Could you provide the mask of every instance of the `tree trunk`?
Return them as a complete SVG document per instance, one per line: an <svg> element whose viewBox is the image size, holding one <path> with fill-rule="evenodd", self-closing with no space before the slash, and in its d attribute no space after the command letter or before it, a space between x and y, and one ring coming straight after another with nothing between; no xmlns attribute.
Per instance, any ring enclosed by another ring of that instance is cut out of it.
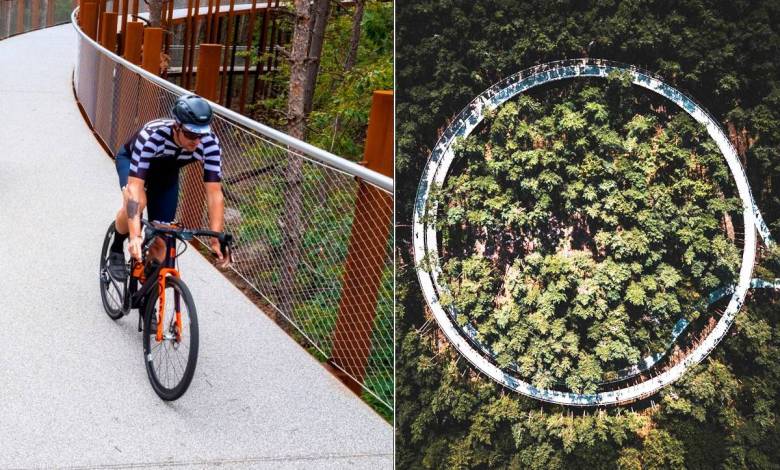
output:
<svg viewBox="0 0 780 470"><path fill-rule="evenodd" d="M325 29L330 15L329 0L314 0L314 15L311 22L313 25L310 35L310 44L307 57L308 61L307 66L304 101L304 112L306 116L311 112L313 104L313 97L316 85L324 39Z"/></svg>
<svg viewBox="0 0 780 470"><path fill-rule="evenodd" d="M301 219L302 205L302 159L293 152L289 152L286 176L285 211L280 222L283 235L285 255L283 261L279 292L280 310L286 315L293 317L294 300L292 293L295 289L295 279L300 256L302 229ZM308 0L295 0L295 24L290 57L290 80L288 100L288 134L303 141L305 137L305 123L304 102L308 45L311 32L310 25L310 10Z"/></svg>
<svg viewBox="0 0 780 470"><path fill-rule="evenodd" d="M344 70L347 72L353 68L356 62L361 31L361 26L365 3L365 0L356 0L355 12L353 18L352 29L348 54L344 66Z"/></svg>
<svg viewBox="0 0 780 470"><path fill-rule="evenodd" d="M309 26L310 14L308 1L302 0L295 0L295 25L290 56L290 80L288 100L288 131L290 135L303 140L305 136L305 119L304 102L307 72L307 57L309 40L311 33Z"/></svg>
<svg viewBox="0 0 780 470"><path fill-rule="evenodd" d="M164 5L164 0L148 0L149 10L149 19L152 27L161 27L162 10Z"/></svg>

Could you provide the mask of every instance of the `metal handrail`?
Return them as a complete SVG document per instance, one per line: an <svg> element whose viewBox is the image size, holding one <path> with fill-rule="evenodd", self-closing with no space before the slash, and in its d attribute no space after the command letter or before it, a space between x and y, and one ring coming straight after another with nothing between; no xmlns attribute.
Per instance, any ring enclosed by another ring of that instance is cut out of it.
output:
<svg viewBox="0 0 780 470"><path fill-rule="evenodd" d="M345 159L258 122L213 102L209 101L214 112L230 121L237 123L244 127L276 140L327 166L363 180L391 194L393 193L393 179L365 167L357 163ZM80 7L76 7L71 15L71 23L78 34L114 62L122 65L168 91L179 94L190 94L190 91L153 74L110 51L88 36L78 27L77 16Z"/></svg>

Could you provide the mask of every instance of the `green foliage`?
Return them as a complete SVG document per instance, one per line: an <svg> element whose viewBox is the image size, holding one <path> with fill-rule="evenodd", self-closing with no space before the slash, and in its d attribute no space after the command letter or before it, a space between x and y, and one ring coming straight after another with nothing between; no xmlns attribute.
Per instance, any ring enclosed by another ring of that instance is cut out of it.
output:
<svg viewBox="0 0 780 470"><path fill-rule="evenodd" d="M733 134L759 207L775 235L780 235L780 72L776 52L780 46L780 5L776 2L653 1L462 2L441 0L397 3L397 234L397 468L776 468L780 437L780 360L780 310L776 293L754 291L729 335L702 364L654 397L655 406L589 411L555 408L505 391L467 365L428 321L411 261L410 221L419 174L445 123L481 91L502 78L537 63L587 55L639 65L655 72L698 99ZM469 182L475 192L450 193L438 217L453 285L460 272L456 262L472 258L475 245L504 246L499 234L540 226L539 257L523 262L491 262L490 283L470 300L483 306L482 296L494 293L494 314L477 324L481 335L527 323L497 356L504 365L517 359L511 347L546 340L558 346L558 367L578 370L581 360L583 380L565 385L586 389L588 372L607 357L628 356L669 332L654 324L637 329L637 311L662 318L695 317L700 298L740 263L727 237L707 237L719 232L720 214L741 210L728 186L731 180L714 145L695 123L661 99L637 103L634 92L617 77L612 81L567 92L566 86L550 87L502 106L482 130L490 152L475 139L460 143L461 162L483 160L485 164L454 184ZM550 214L572 215L578 207L587 207L586 220L600 227L588 237L592 242L566 257L558 255L561 238L549 238ZM780 278L780 254L771 251L756 269L757 277ZM592 317L594 336L565 337L573 329L554 320L581 322ZM632 325L627 343L612 339L627 335L617 326ZM527 296L510 302L508 285ZM470 172L463 162L451 170L460 176ZM566 277L569 272L580 277L576 289ZM525 281L526 275L545 282L536 287ZM609 336L599 318L612 320ZM652 256L662 244L669 251L660 257ZM524 364L532 375L537 362ZM706 177L694 178L697 165ZM723 198L710 191L723 187ZM723 267L706 261L723 259ZM512 207L521 195L526 203ZM649 195L654 209L646 210Z"/></svg>
<svg viewBox="0 0 780 470"><path fill-rule="evenodd" d="M283 285L282 266L261 266L252 283L277 302L284 290L292 289L299 293L289 315L327 357L331 352L333 332L337 321L348 248L355 213L356 187L335 182L316 164L304 163L302 169L301 195L304 212L301 222L301 252L293 286ZM352 71L344 72L345 55L349 45L354 7L333 6L326 33L317 84L306 140L310 143L352 160L362 159L372 92L376 89L393 89L392 44L393 31L392 5L376 1L368 1L364 12L357 60ZM241 215L241 242L259 253L272 252L278 260L287 255L284 234L286 229L284 213L288 185L285 181L288 153L265 144L246 152L246 167L267 170L255 179L245 179L230 188L241 196L236 207ZM385 419L392 420L393 373L392 314L393 277L391 265L384 267L378 294L370 353L364 385L381 399L365 391L363 396ZM270 97L252 106L253 117L270 126L282 129L286 127L287 93L289 86L289 65L280 57L278 71L263 76L263 82L275 91ZM286 35L292 34L291 17L280 14L277 24ZM254 64L264 64L279 52L257 56L249 52ZM391 253L393 240L390 236L386 253ZM260 34L261 22L257 22L256 36Z"/></svg>
<svg viewBox="0 0 780 470"><path fill-rule="evenodd" d="M621 74L608 81L553 87L508 103L486 119L476 133L456 147L457 170L451 171L446 186L434 195L439 204L444 256L444 280L451 288L460 324L471 323L497 356L502 367L518 364L519 372L539 388L564 383L573 391L593 393L604 372L632 365L645 356L665 348L672 326L681 315L692 321L707 307L703 300L712 289L733 283L739 263L739 251L723 232L724 213L733 218L740 216L725 195L734 195L722 157L709 145L703 130L684 115L653 113L650 98L631 89ZM625 107L645 112L628 116Z"/></svg>
<svg viewBox="0 0 780 470"><path fill-rule="evenodd" d="M391 3L370 0L366 2L356 63L350 71L343 70L349 46L354 8L333 8L326 29L312 111L308 117L306 141L340 156L353 160L362 160L373 90L393 90L393 11ZM274 127L285 129L286 119L287 95L289 84L289 66L282 60L280 70L267 78L278 93L253 105L253 113L257 119Z"/></svg>

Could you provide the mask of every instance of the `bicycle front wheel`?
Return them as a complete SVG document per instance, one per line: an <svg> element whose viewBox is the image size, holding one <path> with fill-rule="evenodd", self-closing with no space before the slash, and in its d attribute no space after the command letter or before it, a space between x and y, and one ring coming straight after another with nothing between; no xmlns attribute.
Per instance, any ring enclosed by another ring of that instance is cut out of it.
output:
<svg viewBox="0 0 780 470"><path fill-rule="evenodd" d="M105 311L110 318L116 320L122 317L124 313L123 308L123 304L125 289L124 283L116 280L111 277L108 270L109 247L113 241L115 234L115 222L112 222L109 227L104 238L101 252L99 273L100 291L102 303Z"/></svg>
<svg viewBox="0 0 780 470"><path fill-rule="evenodd" d="M162 326L162 339L158 342L156 325L159 321L160 306L161 302L159 289L155 289L148 299L145 310L143 332L143 344L145 363L149 379L154 390L164 401L176 400L184 394L192 381L197 361L199 339L197 315L192 295L183 281L173 277L166 277L165 284Z"/></svg>

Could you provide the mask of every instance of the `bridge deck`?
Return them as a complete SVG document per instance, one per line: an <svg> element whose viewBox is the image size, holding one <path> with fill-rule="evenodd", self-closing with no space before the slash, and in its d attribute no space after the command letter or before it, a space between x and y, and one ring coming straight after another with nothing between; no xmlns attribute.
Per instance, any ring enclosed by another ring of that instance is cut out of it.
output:
<svg viewBox="0 0 780 470"><path fill-rule="evenodd" d="M0 40L0 192L0 443L0 468L48 466L90 468L158 467L389 468L392 464L392 429L262 313L198 254L190 251L181 260L183 275L194 295L200 316L201 348L196 376L187 394L175 403L164 403L152 392L142 361L141 337L136 331L136 314L114 323L103 313L98 289L97 266L102 235L121 201L114 167L81 118L72 93L71 76L76 53L75 34L70 24Z"/></svg>

